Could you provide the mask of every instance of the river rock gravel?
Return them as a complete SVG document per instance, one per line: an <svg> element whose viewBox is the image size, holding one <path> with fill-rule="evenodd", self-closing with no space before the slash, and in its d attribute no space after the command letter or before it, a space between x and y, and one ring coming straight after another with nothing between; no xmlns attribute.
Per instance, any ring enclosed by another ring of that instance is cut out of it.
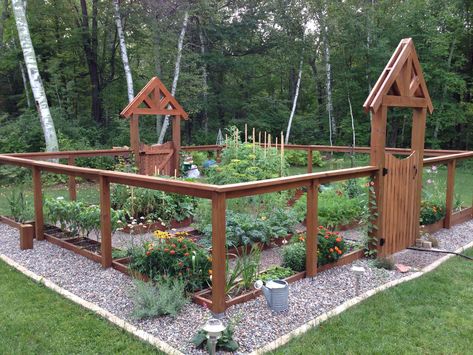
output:
<svg viewBox="0 0 473 355"><path fill-rule="evenodd" d="M195 349L189 341L210 316L210 312L205 308L192 303L188 304L176 318L164 317L138 321L130 317L133 304L130 293L134 286L131 278L113 269L103 270L99 264L66 250L44 241L34 241L34 249L23 251L19 250L19 232L15 229L0 223L0 254L4 254L35 273L48 279L77 295L132 323L141 329L152 334L186 354L205 353L200 350ZM290 285L290 306L288 311L277 314L270 311L263 296L251 301L231 307L226 311L226 320L233 319L238 320L235 332L235 339L241 344L238 353L247 353L270 342L314 318L334 308L355 296L355 278L350 269L354 264L364 266L367 271L361 276L360 290L363 292L404 276L400 272L376 269L369 260L358 260L351 264L319 273L314 279L304 279ZM434 235L439 241L441 248L452 250L473 241L473 220L446 230L442 230ZM414 267L422 267L443 255L406 250L394 255L396 262L402 262ZM279 257L275 250L273 255L268 255L268 259L277 261ZM425 256L431 254L435 256Z"/></svg>

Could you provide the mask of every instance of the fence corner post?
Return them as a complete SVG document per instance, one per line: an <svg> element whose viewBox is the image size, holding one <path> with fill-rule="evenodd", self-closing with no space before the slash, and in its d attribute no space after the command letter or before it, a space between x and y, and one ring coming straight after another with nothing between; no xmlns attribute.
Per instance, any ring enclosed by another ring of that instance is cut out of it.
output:
<svg viewBox="0 0 473 355"><path fill-rule="evenodd" d="M226 198L224 193L213 192L212 197L212 310L215 315L220 315L225 312L226 307L225 303L226 267Z"/></svg>
<svg viewBox="0 0 473 355"><path fill-rule="evenodd" d="M33 182L34 207L35 213L35 236L38 241L44 240L44 227L43 204L42 188L41 175L41 170L38 166L33 166L32 170Z"/></svg>
<svg viewBox="0 0 473 355"><path fill-rule="evenodd" d="M75 201L77 197L76 183L76 179L75 176L71 175L69 175L68 179L68 183L69 197L71 201ZM68 159L68 165L71 166L75 166L75 158L72 156L71 155Z"/></svg>
<svg viewBox="0 0 473 355"><path fill-rule="evenodd" d="M111 208L110 197L110 186L109 179L101 175L99 179L100 191L100 222L101 228L101 261L102 267L107 268L112 266L112 262L111 223L111 219L110 212Z"/></svg>
<svg viewBox="0 0 473 355"><path fill-rule="evenodd" d="M448 162L447 188L446 195L446 212L444 222L444 228L450 229L452 225L453 202L454 196L454 186L455 178L456 164L456 160L454 159Z"/></svg>
<svg viewBox="0 0 473 355"><path fill-rule="evenodd" d="M318 206L318 189L319 185L316 180L311 180L307 193L307 212L306 219L307 223L306 240L306 277L314 277L317 272L317 254L318 232L318 216L317 212Z"/></svg>

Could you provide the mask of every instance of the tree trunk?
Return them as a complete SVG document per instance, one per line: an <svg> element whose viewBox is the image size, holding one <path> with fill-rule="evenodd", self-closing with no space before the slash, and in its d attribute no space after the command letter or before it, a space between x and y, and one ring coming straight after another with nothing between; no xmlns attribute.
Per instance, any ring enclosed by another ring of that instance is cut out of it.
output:
<svg viewBox="0 0 473 355"><path fill-rule="evenodd" d="M91 100L92 98L91 109L92 115L95 121L101 124L103 123L102 114L102 106L100 94L101 88L99 73L97 53L97 2L98 0L92 0L92 29L89 33L89 19L87 5L87 0L80 0L82 16L81 24L83 45L89 71L89 74L91 82Z"/></svg>
<svg viewBox="0 0 473 355"><path fill-rule="evenodd" d="M355 148L356 144L356 137L354 119L352 107L350 96L349 94L348 96L348 101L350 113L351 118L352 134L352 147Z"/></svg>
<svg viewBox="0 0 473 355"><path fill-rule="evenodd" d="M125 37L122 26L122 22L120 13L119 0L114 0L116 26L119 39L121 55L127 83L127 91L129 103L133 100L134 96L133 81L126 48Z"/></svg>
<svg viewBox="0 0 473 355"><path fill-rule="evenodd" d="M41 124L44 135L46 146L46 151L58 151L58 143L53 120L49 108L45 92L38 68L34 50L31 39L22 0L12 0L13 9L21 46L29 78L35 101L39 114Z"/></svg>
<svg viewBox="0 0 473 355"><path fill-rule="evenodd" d="M158 77L162 77L162 70L160 56L160 30L158 25L156 23L155 34L155 39L154 43L155 49L155 69ZM156 136L159 140L159 136L162 128L163 119L162 115L156 115Z"/></svg>
<svg viewBox="0 0 473 355"><path fill-rule="evenodd" d="M292 108L289 119L285 140L285 144L288 144L292 123L296 108L300 89L301 78L302 74L303 64L303 53L302 53L300 61L299 70L295 90Z"/></svg>
<svg viewBox="0 0 473 355"><path fill-rule="evenodd" d="M180 34L178 42L177 54L175 66L174 77L171 90L171 95L175 97L175 94L179 77L180 71L180 65L182 54L183 43L187 27L188 19L188 11L185 11L184 17ZM168 128L169 124L169 115L166 115L164 119L163 125L159 137L158 144L162 144L164 140L166 132Z"/></svg>
<svg viewBox="0 0 473 355"><path fill-rule="evenodd" d="M23 61L19 61L19 65L22 77L23 84L25 92L27 103L28 108L31 108L31 102L29 90L27 82L26 74L26 70L25 70Z"/></svg>
<svg viewBox="0 0 473 355"><path fill-rule="evenodd" d="M452 41L448 58L447 63L447 71L450 71L454 50L456 42L456 38L454 37ZM435 124L433 136L434 140L435 143L438 144L438 135L440 127L441 117L441 115L437 115L437 118ZM444 103L446 99L447 91L447 85L446 80L442 90L442 101L441 106L439 112L443 112L444 107Z"/></svg>
<svg viewBox="0 0 473 355"><path fill-rule="evenodd" d="M336 121L333 115L332 91L331 84L331 76L330 49L329 41L328 36L328 27L326 23L327 9L326 2L325 4L324 14L322 14L322 20L321 27L323 35L324 51L324 58L326 70L326 92L327 100L326 104L329 121L329 136L330 144L332 147L334 138L336 135Z"/></svg>
<svg viewBox="0 0 473 355"><path fill-rule="evenodd" d="M205 59L206 48L203 34L201 26L199 24L199 31L200 47L202 58L202 72L203 94L203 113L202 120L204 132L207 133L208 131L208 114L207 110L208 102L208 76L207 67Z"/></svg>
<svg viewBox="0 0 473 355"><path fill-rule="evenodd" d="M3 36L5 24L8 17L8 1L10 0L5 0L3 1L3 5L2 14L0 20L0 49L2 49L3 45Z"/></svg>

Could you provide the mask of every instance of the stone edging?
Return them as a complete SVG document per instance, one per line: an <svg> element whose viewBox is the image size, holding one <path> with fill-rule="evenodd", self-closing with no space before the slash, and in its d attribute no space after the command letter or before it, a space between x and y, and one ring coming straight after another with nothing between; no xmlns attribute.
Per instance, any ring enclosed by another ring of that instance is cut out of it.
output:
<svg viewBox="0 0 473 355"><path fill-rule="evenodd" d="M85 300L82 298L59 286L53 282L32 272L8 257L0 253L0 259L18 271L35 281L58 293L64 297L81 306L106 319L110 322L128 332L132 334L139 339L149 343L165 353L175 355L184 355L184 354L156 337L140 329L128 322L114 315L110 312L95 304Z"/></svg>
<svg viewBox="0 0 473 355"><path fill-rule="evenodd" d="M142 330L93 303L89 302L57 285L51 281L34 273L8 257L0 253L0 259L23 274L35 281L58 293L64 297L106 319L110 322L130 333L140 339L149 343L165 353L175 355L184 355L183 353L152 335ZM417 278L425 274L434 270L443 263L456 255L449 254L442 257L431 264L425 267L420 271L399 279L391 281L374 289L370 290L359 296L353 298L347 301L333 309L321 315L277 339L250 353L250 355L260 355L273 350L287 343L296 336L301 335L325 321L339 314L357 304L380 292L400 284ZM473 246L472 242L454 251L457 253L461 253Z"/></svg>
<svg viewBox="0 0 473 355"><path fill-rule="evenodd" d="M321 315L290 332L267 344L262 347L257 349L250 353L250 355L260 355L278 348L287 343L295 337L303 334L327 320L339 314L357 304L380 292L400 284L417 278L425 274L434 270L449 259L455 256L454 254L449 254L442 257L431 264L423 268L421 271L415 272L408 276L395 280L391 281L376 288L368 291L361 295L353 298L345 302L333 309ZM471 242L466 245L454 251L457 253L461 253L470 248L473 247L473 242Z"/></svg>

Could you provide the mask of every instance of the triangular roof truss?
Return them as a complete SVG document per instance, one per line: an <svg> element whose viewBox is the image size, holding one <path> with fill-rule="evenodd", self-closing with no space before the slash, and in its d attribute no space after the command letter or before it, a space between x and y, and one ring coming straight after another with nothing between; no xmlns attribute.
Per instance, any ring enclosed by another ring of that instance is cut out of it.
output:
<svg viewBox="0 0 473 355"><path fill-rule="evenodd" d="M179 103L171 94L164 85L157 77L153 77L128 105L125 107L121 113L122 116L129 118L133 115L171 115L176 116L178 115L185 119L188 119L188 115Z"/></svg>
<svg viewBox="0 0 473 355"><path fill-rule="evenodd" d="M383 105L394 107L405 107L420 108L424 107L428 109L429 113L433 113L433 107L427 87L412 39L402 39L381 75L370 93L363 106L366 112L370 111L375 112Z"/></svg>

